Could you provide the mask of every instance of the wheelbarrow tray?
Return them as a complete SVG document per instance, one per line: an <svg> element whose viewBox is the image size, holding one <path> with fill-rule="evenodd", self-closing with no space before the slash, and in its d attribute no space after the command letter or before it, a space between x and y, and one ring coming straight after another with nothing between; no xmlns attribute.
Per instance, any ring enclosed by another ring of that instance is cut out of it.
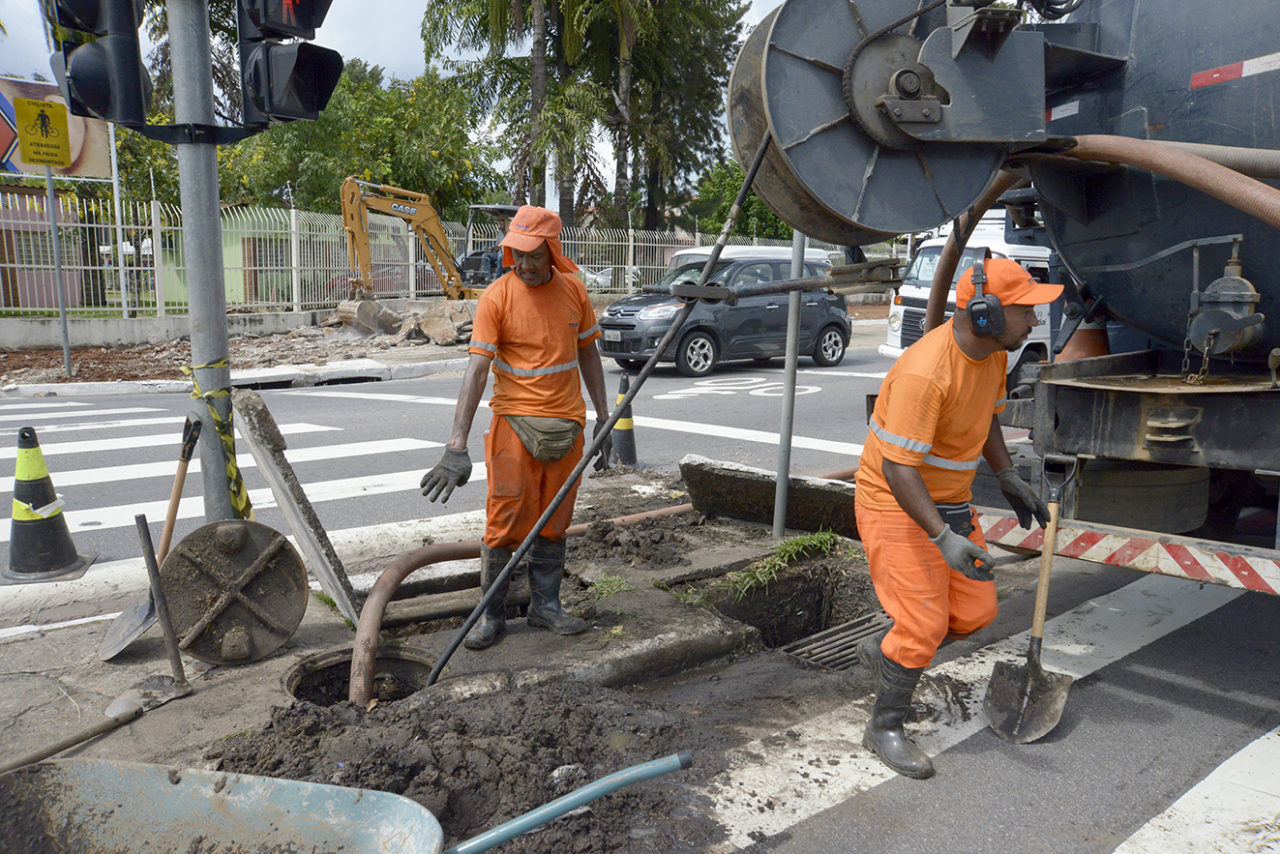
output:
<svg viewBox="0 0 1280 854"><path fill-rule="evenodd" d="M41 763L0 776L0 809L7 818L0 834L0 850L20 852L73 851L89 854L128 852L212 852L219 854L266 854L270 852L345 852L349 854L440 854L444 835L436 818L417 802L391 793L308 782L108 760L72 759Z"/></svg>

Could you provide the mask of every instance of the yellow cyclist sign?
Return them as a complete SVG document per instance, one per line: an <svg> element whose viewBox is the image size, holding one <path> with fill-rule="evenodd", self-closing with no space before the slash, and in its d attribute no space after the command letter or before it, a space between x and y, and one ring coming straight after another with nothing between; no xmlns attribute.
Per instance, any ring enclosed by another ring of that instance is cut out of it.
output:
<svg viewBox="0 0 1280 854"><path fill-rule="evenodd" d="M71 164L69 133L66 108L62 103L24 98L14 98L13 103L18 132L21 157L26 164L65 167Z"/></svg>

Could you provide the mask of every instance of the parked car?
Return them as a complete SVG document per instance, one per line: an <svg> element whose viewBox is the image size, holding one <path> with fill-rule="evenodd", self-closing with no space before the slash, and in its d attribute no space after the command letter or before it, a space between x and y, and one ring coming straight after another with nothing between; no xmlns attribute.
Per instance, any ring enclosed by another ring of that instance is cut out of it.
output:
<svg viewBox="0 0 1280 854"><path fill-rule="evenodd" d="M674 361L679 372L688 377L706 376L722 361L752 359L763 362L785 354L788 293L743 298L735 304L698 302L670 347L659 359L666 362ZM635 294L612 302L598 319L602 330L601 352L627 370L638 370L651 355L683 306L681 300L662 294ZM850 322L844 296L827 291L819 278L831 267L827 261L805 260L805 275L815 278L814 289L802 292L799 349L822 367L841 363L850 337ZM730 285L790 279L790 260L740 257L718 262L709 281ZM703 260L675 259L659 283L663 286L699 280L703 267Z"/></svg>

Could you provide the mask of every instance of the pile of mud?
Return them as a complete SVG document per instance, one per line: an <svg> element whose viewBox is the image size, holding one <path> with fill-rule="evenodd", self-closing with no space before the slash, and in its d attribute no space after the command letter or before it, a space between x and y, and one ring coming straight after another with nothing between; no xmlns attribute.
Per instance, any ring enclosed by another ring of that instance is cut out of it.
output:
<svg viewBox="0 0 1280 854"><path fill-rule="evenodd" d="M629 526L618 526L608 520L589 523L587 531L581 536L568 539L567 556L571 561L587 563L611 563L628 566L667 567L688 565L689 541L680 531L700 522L702 518L693 512L679 516L648 519Z"/></svg>
<svg viewBox="0 0 1280 854"><path fill-rule="evenodd" d="M561 683L460 701L426 690L398 703L379 704L367 711L347 703L324 708L302 701L274 710L271 722L259 731L227 738L205 752L217 770L383 790L403 795L425 806L441 823L449 845L467 839L617 770L690 749L700 778L712 770L698 760L715 755L709 741L704 752L680 716L625 693L578 683ZM692 771L678 771L648 782L626 787L503 845L503 852L693 852L723 837L721 828L703 815L708 811L688 785Z"/></svg>

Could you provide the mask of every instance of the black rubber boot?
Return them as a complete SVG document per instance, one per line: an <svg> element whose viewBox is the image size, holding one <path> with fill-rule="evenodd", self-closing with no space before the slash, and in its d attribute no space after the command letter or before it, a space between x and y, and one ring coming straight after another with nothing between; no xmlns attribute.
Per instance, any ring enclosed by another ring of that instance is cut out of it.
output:
<svg viewBox="0 0 1280 854"><path fill-rule="evenodd" d="M935 771L931 758L905 736L903 723L909 710L911 699L924 668L906 668L881 655L878 678L878 687L874 707L863 738L863 746L873 751L882 762L899 774L916 779L932 777Z"/></svg>
<svg viewBox="0 0 1280 854"><path fill-rule="evenodd" d="M462 644L469 649L478 650L490 647L505 630L505 619L506 599L509 583L509 575L464 639ZM486 592L514 554L514 549L492 548L482 545L481 554L481 589Z"/></svg>
<svg viewBox="0 0 1280 854"><path fill-rule="evenodd" d="M555 542L539 536L533 546L529 563L530 603L526 618L528 625L545 628L559 635L573 635L585 631L586 625L584 620L565 613L560 602L559 593L564 570L565 545L563 541Z"/></svg>
<svg viewBox="0 0 1280 854"><path fill-rule="evenodd" d="M856 645L857 660L860 666L864 668L869 677L874 679L878 677L880 664L883 657L881 645L889 630L885 629L869 637L862 639Z"/></svg>

